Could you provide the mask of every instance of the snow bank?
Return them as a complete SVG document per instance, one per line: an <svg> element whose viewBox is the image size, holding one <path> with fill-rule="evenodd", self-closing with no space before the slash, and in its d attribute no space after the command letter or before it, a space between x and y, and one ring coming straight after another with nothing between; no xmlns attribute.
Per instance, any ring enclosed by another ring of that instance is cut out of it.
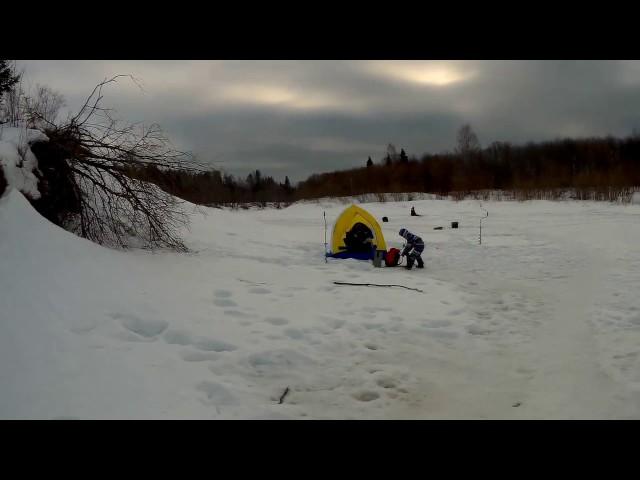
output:
<svg viewBox="0 0 640 480"><path fill-rule="evenodd" d="M48 141L48 137L40 130L0 126L0 166L3 170L9 187L13 187L28 196L34 199L40 198L40 193L37 188L38 180L35 174L38 168L38 164L37 159L29 147L34 143L41 141Z"/></svg>

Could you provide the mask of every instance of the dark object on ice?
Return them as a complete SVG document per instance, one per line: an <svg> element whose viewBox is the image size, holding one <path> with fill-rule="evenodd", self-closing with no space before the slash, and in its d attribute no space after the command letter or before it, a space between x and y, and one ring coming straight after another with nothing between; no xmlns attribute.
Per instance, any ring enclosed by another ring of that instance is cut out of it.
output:
<svg viewBox="0 0 640 480"><path fill-rule="evenodd" d="M338 282L334 281L333 283L339 285L345 285L366 286L388 287L398 287L420 292L424 294L423 290L407 287L400 285L394 285L378 284L362 283L358 283Z"/></svg>
<svg viewBox="0 0 640 480"><path fill-rule="evenodd" d="M413 216L422 216L417 214L414 207L412 207L411 210L410 215Z"/></svg>
<svg viewBox="0 0 640 480"><path fill-rule="evenodd" d="M458 227L458 222L452 222L451 224L451 228L453 229L457 229Z"/></svg>
<svg viewBox="0 0 640 480"><path fill-rule="evenodd" d="M382 262L386 255L386 251L384 250L376 250L374 253L373 263L374 267L382 267Z"/></svg>
<svg viewBox="0 0 640 480"><path fill-rule="evenodd" d="M385 216L386 217L382 217L382 221L384 222L388 222L388 218Z"/></svg>
<svg viewBox="0 0 640 480"><path fill-rule="evenodd" d="M521 402L517 402L511 406L515 407L519 407L521 404Z"/></svg>
<svg viewBox="0 0 640 480"><path fill-rule="evenodd" d="M434 227L434 230L443 230L443 227L439 226L440 227Z"/></svg>
<svg viewBox="0 0 640 480"><path fill-rule="evenodd" d="M280 398L279 400L279 404L282 404L285 397L289 392L289 387L286 387L285 391L284 392Z"/></svg>

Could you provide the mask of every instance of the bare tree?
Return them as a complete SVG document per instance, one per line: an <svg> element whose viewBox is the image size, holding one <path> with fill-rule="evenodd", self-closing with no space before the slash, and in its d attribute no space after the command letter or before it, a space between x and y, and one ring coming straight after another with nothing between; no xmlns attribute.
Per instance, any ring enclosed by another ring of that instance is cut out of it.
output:
<svg viewBox="0 0 640 480"><path fill-rule="evenodd" d="M457 143L456 152L466 156L469 154L480 150L480 143L477 136L469 124L465 124L458 130L457 135Z"/></svg>
<svg viewBox="0 0 640 480"><path fill-rule="evenodd" d="M112 110L102 107L103 88L123 77L134 78L127 75L119 75L98 84L77 114L59 126L52 125L46 132L52 144L59 148L71 172L71 182L80 206L78 215L66 226L84 237L102 244L124 247L130 246L133 238L142 239L146 248L167 247L179 250L187 250L180 237L180 230L189 221L178 200L155 185L144 180L145 169L150 167L162 171L204 171L203 167L195 162L190 154L173 149L170 143L158 125L148 126L124 123L112 117Z"/></svg>
<svg viewBox="0 0 640 480"><path fill-rule="evenodd" d="M66 104L63 95L46 86L38 85L33 95L24 95L25 109L25 118L28 128L45 128L55 125L60 111Z"/></svg>
<svg viewBox="0 0 640 480"><path fill-rule="evenodd" d="M3 77L9 77L9 81L3 83L7 84L1 86L2 94L0 98L0 123L5 123L12 127L35 128L45 129L54 126L61 109L66 103L64 97L59 93L46 86L38 85L33 93L26 91L23 86L24 69L18 70L16 62L8 63L2 60Z"/></svg>
<svg viewBox="0 0 640 480"><path fill-rule="evenodd" d="M391 143L390 142L387 146L387 158L390 158L393 162L394 160L395 162L398 157L398 156L395 145Z"/></svg>

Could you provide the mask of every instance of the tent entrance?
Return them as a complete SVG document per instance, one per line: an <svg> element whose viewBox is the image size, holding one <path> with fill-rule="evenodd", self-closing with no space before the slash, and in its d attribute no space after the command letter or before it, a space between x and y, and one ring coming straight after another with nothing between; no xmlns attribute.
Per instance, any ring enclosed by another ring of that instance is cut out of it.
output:
<svg viewBox="0 0 640 480"><path fill-rule="evenodd" d="M361 222L357 222L353 226L345 235L344 242L345 246L340 249L344 251L359 252L370 252L373 248L373 243L374 235L372 230L367 226Z"/></svg>

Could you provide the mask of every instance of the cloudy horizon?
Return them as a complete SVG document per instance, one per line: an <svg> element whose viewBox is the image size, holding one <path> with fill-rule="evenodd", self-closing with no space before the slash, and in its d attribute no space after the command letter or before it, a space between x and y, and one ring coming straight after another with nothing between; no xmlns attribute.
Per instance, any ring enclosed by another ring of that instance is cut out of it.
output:
<svg viewBox="0 0 640 480"><path fill-rule="evenodd" d="M25 70L25 86L43 84L65 95L70 110L77 110L96 84L117 74L132 74L138 83L123 79L105 91L105 105L112 107L127 121L160 124L177 147L194 152L199 160L243 178L255 168L281 182L287 174L292 181L304 180L310 174L364 165L368 157L380 162L389 142L415 156L454 149L457 128L470 122L484 147L494 141L508 141L516 144L564 137L625 136L640 127L640 61L253 61L27 61L17 61Z"/></svg>

